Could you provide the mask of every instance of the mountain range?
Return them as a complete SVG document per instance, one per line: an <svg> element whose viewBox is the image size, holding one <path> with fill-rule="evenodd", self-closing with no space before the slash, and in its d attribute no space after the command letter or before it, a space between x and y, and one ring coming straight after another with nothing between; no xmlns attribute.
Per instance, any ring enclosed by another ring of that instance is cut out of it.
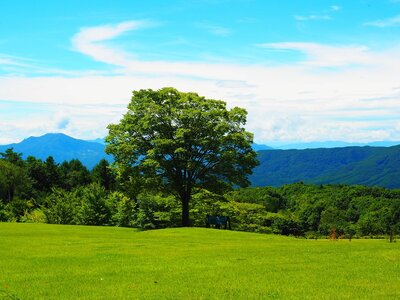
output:
<svg viewBox="0 0 400 300"><path fill-rule="evenodd" d="M329 148L350 147L354 146L361 147L365 146L378 147L389 147L399 145L400 141L378 141L367 143L363 143L336 141L325 141L321 142L310 142L296 143L279 145L273 146L273 149L277 149L286 150L295 149L299 150L308 149Z"/></svg>
<svg viewBox="0 0 400 300"><path fill-rule="evenodd" d="M390 188L400 188L400 145L389 147L349 147L326 149L284 150L264 150L258 152L258 158L261 164L255 168L250 178L252 185L257 186L279 186L284 184L302 181L307 183L324 184L357 184L371 186L380 186Z"/></svg>
<svg viewBox="0 0 400 300"><path fill-rule="evenodd" d="M253 144L253 148L257 151L260 164L254 169L250 179L253 186L280 186L284 184L302 181L307 183L324 184L359 184L371 186L381 186L389 188L400 188L400 145L388 147L357 146L332 148L277 150L265 145ZM0 146L0 153L9 148L13 148L15 152L22 153L24 158L30 155L43 160L51 155L59 163L73 159L78 159L91 170L102 158L112 161L112 157L104 153L104 139L98 139L91 141L87 141L73 138L64 134L50 133L39 137L30 137L18 143Z"/></svg>
<svg viewBox="0 0 400 300"><path fill-rule="evenodd" d="M18 143L0 146L0 152L4 152L7 148L13 148L14 152L22 153L22 157L33 156L39 159L45 160L49 156L53 156L53 157L57 163L74 159L79 159L84 165L90 169L94 167L100 160L104 158L111 161L112 157L104 153L105 145L98 142L91 142L73 138L67 135L59 133L49 133L39 137L30 137Z"/></svg>

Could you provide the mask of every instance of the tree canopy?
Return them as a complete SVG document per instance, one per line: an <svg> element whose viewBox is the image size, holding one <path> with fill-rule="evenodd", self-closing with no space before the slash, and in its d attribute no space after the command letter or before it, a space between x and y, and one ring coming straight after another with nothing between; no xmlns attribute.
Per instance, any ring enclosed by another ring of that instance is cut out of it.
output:
<svg viewBox="0 0 400 300"><path fill-rule="evenodd" d="M256 155L251 146L253 139L253 135L244 129L247 113L244 109L236 107L228 110L224 101L207 99L195 93L184 93L172 88L163 88L156 91L151 89L135 91L126 113L118 124L112 124L108 126L109 134L106 139L107 145L106 152L115 156L115 165L125 171L130 169L132 176L139 176L156 185L174 193L182 201L182 224L187 227L190 223L189 216L189 202L194 191L198 188L202 188L219 193L224 192L236 186L244 187L249 184L247 176L257 164Z"/></svg>

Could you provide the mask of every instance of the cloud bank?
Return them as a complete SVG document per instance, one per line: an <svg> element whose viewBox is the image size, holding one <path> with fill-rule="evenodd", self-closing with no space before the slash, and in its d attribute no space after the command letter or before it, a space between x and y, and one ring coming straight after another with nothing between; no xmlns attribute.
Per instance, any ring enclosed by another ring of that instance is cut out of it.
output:
<svg viewBox="0 0 400 300"><path fill-rule="evenodd" d="M0 99L11 101L28 101L33 104L45 104L54 109L49 114L61 115L44 129L38 123L36 132L57 128L73 136L89 138L106 135L106 125L119 119L129 101L132 90L147 88L157 89L166 86L173 86L183 91L195 91L204 96L227 101L229 106L241 106L249 111L247 128L255 134L256 142L280 141L284 142L326 140L364 141L383 140L400 140L400 123L398 119L400 112L400 48L395 47L381 51L375 51L363 45L329 45L302 42L262 43L254 46L265 51L266 62L272 51L282 52L282 55L302 54L303 58L294 63L286 64L235 64L186 61L142 61L134 51L129 52L118 47L115 40L125 34L139 30L145 30L149 23L142 21L130 21L114 24L83 28L70 40L74 50L98 62L112 67L110 74L77 74L50 76L17 76L9 75L0 77ZM10 122L2 121L6 129Z"/></svg>

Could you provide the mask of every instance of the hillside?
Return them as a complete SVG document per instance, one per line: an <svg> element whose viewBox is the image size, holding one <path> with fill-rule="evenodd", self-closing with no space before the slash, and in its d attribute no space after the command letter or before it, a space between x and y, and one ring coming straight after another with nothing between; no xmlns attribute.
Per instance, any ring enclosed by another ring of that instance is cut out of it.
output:
<svg viewBox="0 0 400 300"><path fill-rule="evenodd" d="M259 151L259 155L260 165L254 169L253 175L250 178L253 186L264 186L268 185L275 186L301 181L318 184L323 183L358 184L372 186L381 186L389 188L400 188L400 146L394 146L392 147L350 147L326 149L282 150L269 150Z"/></svg>
<svg viewBox="0 0 400 300"><path fill-rule="evenodd" d="M73 138L64 134L58 133L51 133L38 137L30 137L18 143L0 146L0 152L4 152L7 148L13 148L15 152L22 153L24 158L30 155L43 160L52 155L56 162L60 163L66 160L68 161L72 159L79 159L84 165L90 169L94 167L101 159L106 158L111 161L111 156L106 155L104 151L104 145L96 142L90 142Z"/></svg>

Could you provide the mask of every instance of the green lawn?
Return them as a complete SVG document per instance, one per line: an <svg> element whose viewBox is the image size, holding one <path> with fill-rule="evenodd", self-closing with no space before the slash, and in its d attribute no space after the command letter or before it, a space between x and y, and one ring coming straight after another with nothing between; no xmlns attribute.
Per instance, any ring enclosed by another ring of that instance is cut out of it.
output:
<svg viewBox="0 0 400 300"><path fill-rule="evenodd" d="M196 228L167 229L142 232L126 228L0 223L0 299L196 299L400 299L400 243L389 243L384 240L345 240L334 242L326 240L306 240L279 236Z"/></svg>

